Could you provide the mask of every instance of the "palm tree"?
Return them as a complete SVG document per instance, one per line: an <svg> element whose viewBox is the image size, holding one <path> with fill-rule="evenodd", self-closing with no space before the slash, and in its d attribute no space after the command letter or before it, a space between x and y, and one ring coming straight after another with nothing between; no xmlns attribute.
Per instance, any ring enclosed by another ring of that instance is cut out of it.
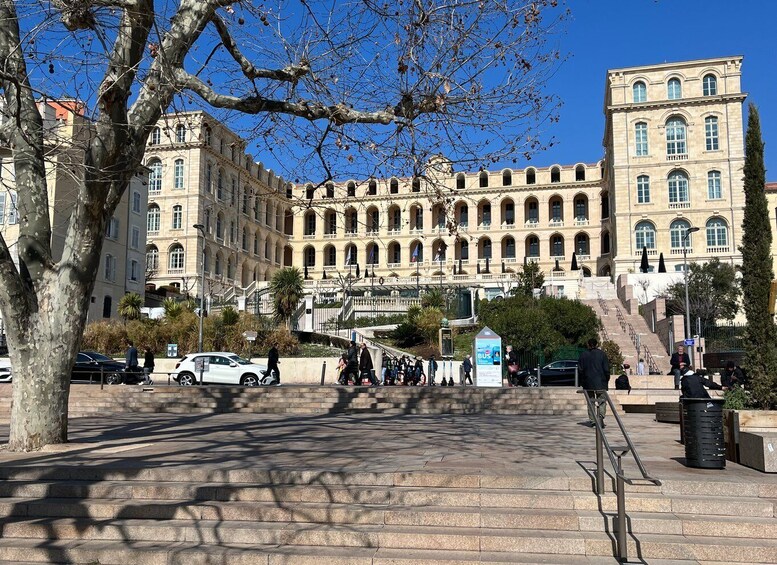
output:
<svg viewBox="0 0 777 565"><path fill-rule="evenodd" d="M183 303L178 301L171 297L168 297L163 300L162 304L164 311L165 318L169 320L177 318L184 310Z"/></svg>
<svg viewBox="0 0 777 565"><path fill-rule="evenodd" d="M136 320L140 318L141 314L141 308L143 305L143 300L141 296L133 292L125 294L119 301L118 306L118 313L125 321L130 320Z"/></svg>
<svg viewBox="0 0 777 565"><path fill-rule="evenodd" d="M270 282L269 289L272 296L275 315L274 316L277 323L285 323L290 330L291 318L297 308L299 302L303 296L303 281L302 274L297 267L288 267L279 270L274 273Z"/></svg>

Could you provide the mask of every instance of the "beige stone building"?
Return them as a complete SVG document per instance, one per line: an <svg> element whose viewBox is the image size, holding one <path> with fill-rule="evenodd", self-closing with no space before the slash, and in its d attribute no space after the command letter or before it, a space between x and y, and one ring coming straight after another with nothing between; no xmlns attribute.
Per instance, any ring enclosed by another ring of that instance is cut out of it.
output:
<svg viewBox="0 0 777 565"><path fill-rule="evenodd" d="M744 201L742 186L743 146L741 56L612 70L606 75L604 158L600 163L476 172L435 172L436 185L432 192L422 179L354 179L315 188L311 185L297 187L295 195L313 206L295 217L294 264L305 265L311 278L351 270L356 263L384 278L400 280L417 274L424 280L469 280L488 283L507 277L524 260L538 261L544 272L570 271L573 252L583 273L613 276L638 271L643 247L647 248L651 269L658 269L659 254L663 254L667 271L681 271L685 231L694 226L701 229L686 240L689 261L705 261L714 257L737 263ZM430 192L440 194L430 200Z"/></svg>
<svg viewBox="0 0 777 565"><path fill-rule="evenodd" d="M149 138L145 164L149 170L146 259L149 287L173 286L194 296L199 296L200 268L204 267L207 297L233 295L236 290L255 285L255 281L266 281L278 267L291 264L292 259L288 242L292 234L291 185L264 168L245 153L245 141L203 111L164 115Z"/></svg>
<svg viewBox="0 0 777 565"><path fill-rule="evenodd" d="M90 303L88 317L90 321L117 316L118 302L124 294L132 291L144 297L144 276L146 228L146 171L139 171L134 177L107 226L100 265ZM55 261L61 257L72 208L78 195L83 156L79 143L89 135L90 124L83 114L84 105L74 100L40 100L39 107L44 123L47 148L46 165L48 193L52 231L52 250ZM18 217L13 165L10 153L5 155L0 167L2 178L0 189L0 231L18 265L15 243L18 239Z"/></svg>

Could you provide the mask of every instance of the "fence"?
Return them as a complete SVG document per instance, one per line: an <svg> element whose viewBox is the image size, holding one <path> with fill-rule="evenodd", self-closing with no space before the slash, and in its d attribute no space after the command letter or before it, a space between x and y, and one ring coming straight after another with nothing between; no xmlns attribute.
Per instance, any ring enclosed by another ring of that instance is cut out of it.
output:
<svg viewBox="0 0 777 565"><path fill-rule="evenodd" d="M707 353L730 352L740 352L745 350L745 341L746 325L732 323L722 325L714 324L710 324L703 327L702 335L705 339L705 350Z"/></svg>

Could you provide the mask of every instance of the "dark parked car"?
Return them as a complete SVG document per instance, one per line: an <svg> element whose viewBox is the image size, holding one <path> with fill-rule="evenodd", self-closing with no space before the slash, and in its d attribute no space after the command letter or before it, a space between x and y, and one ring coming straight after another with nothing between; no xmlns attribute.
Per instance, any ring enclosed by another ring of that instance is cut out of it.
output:
<svg viewBox="0 0 777 565"><path fill-rule="evenodd" d="M529 370L520 371L517 375L518 385L523 386L536 387L541 385L544 386L575 386L575 377L578 364L578 360L559 360L549 363L540 369L541 383L539 382L536 368Z"/></svg>
<svg viewBox="0 0 777 565"><path fill-rule="evenodd" d="M105 384L137 384L143 381L143 373L141 368L136 372L125 372L124 362L120 362L99 353L91 351L86 351L78 353L76 362L73 367L71 378L72 381L86 381L99 383L101 378L101 371L104 376Z"/></svg>

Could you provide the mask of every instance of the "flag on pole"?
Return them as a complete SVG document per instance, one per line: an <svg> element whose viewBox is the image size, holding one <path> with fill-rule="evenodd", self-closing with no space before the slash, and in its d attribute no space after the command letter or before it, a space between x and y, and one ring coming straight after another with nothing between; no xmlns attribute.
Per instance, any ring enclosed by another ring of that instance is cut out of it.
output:
<svg viewBox="0 0 777 565"><path fill-rule="evenodd" d="M349 247L347 253L345 264L347 266L351 265L352 257L351 258L352 247Z"/></svg>
<svg viewBox="0 0 777 565"><path fill-rule="evenodd" d="M420 244L417 244L412 255L411 259L411 263L417 262L418 260L419 250Z"/></svg>
<svg viewBox="0 0 777 565"><path fill-rule="evenodd" d="M438 262L442 260L442 245L440 245L435 256L434 261Z"/></svg>
<svg viewBox="0 0 777 565"><path fill-rule="evenodd" d="M373 245L370 250L369 260L368 263L370 264L374 264L375 251L376 247L377 246Z"/></svg>

